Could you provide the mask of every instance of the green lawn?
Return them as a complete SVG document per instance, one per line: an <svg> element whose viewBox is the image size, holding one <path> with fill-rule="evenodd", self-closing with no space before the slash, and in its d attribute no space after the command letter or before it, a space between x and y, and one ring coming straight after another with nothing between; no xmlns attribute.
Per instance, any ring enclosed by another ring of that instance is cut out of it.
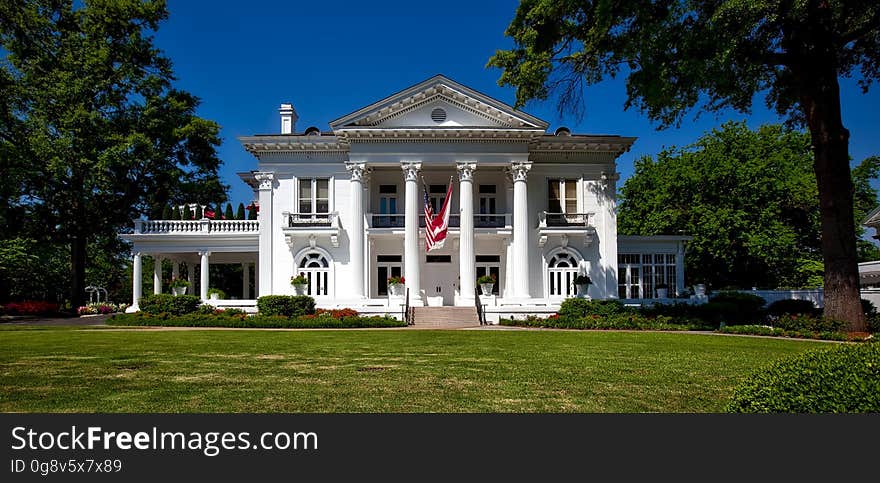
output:
<svg viewBox="0 0 880 483"><path fill-rule="evenodd" d="M722 410L737 383L754 368L780 357L828 344L806 341L669 333L544 331L419 331L415 330L283 331L240 330L236 331L77 330L61 329L32 330L0 329L0 412L668 412L714 412Z"/></svg>

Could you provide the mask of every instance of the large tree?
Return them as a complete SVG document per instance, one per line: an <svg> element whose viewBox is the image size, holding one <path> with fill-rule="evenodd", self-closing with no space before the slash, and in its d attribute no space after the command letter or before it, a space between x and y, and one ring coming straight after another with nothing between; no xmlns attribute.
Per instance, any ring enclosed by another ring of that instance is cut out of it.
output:
<svg viewBox="0 0 880 483"><path fill-rule="evenodd" d="M626 75L628 99L625 107L636 106L663 126L680 122L685 112L695 107L712 111L729 108L748 113L755 95L766 92L767 103L793 123L804 123L810 132L819 194L825 274L826 314L849 322L849 330L864 331L865 323L860 304L848 146L849 134L842 121L838 78L859 69L864 89L880 77L880 4L874 0L725 0L703 1L681 0L654 1L622 0L522 0L506 33L517 43L513 49L497 51L488 64L504 69L499 84L516 86L517 106L533 98L545 99L553 90L560 90L561 107L579 106L583 87L623 71Z"/></svg>
<svg viewBox="0 0 880 483"><path fill-rule="evenodd" d="M745 287L814 286L822 284L819 202L808 134L769 124L752 131L743 123L729 122L703 136L693 144L682 148L672 147L654 157L646 156L636 160L634 174L622 186L618 221L620 234L645 235L686 233L694 237L688 248L687 271L690 280L708 283L717 288L728 286ZM856 188L856 208L858 220L877 205L877 192L870 184L871 178L876 178L877 158L871 156L852 170Z"/></svg>
<svg viewBox="0 0 880 483"><path fill-rule="evenodd" d="M134 218L172 201L225 200L225 189L216 175L220 162L214 149L220 144L218 125L194 115L199 99L173 87L172 63L154 46L152 34L168 14L164 0L18 0L0 3L0 43L4 54L0 76L0 93L10 95L0 107L1 175L11 171L15 189L1 189L0 215L8 220L12 213L25 212L34 223L29 235L70 246L70 299L75 306L83 300L89 245L100 241L104 245Z"/></svg>

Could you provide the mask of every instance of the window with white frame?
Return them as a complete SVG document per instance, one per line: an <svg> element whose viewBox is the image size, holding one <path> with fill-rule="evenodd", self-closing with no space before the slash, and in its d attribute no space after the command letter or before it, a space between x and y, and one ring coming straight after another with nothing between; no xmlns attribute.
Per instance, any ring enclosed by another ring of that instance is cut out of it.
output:
<svg viewBox="0 0 880 483"><path fill-rule="evenodd" d="M307 294L311 296L325 296L329 295L330 274L330 262L326 255L316 251L307 253L301 257L298 267L298 274L305 276L308 280L308 287Z"/></svg>
<svg viewBox="0 0 880 483"><path fill-rule="evenodd" d="M670 293L674 293L677 283L676 254L648 253L639 254L618 254L618 287L619 297L629 299L655 298L658 285L666 285Z"/></svg>
<svg viewBox="0 0 880 483"><path fill-rule="evenodd" d="M302 214L325 214L329 213L329 178L300 178L298 186L298 211Z"/></svg>
<svg viewBox="0 0 880 483"><path fill-rule="evenodd" d="M576 295L574 284L574 278L579 274L579 258L572 252L563 250L552 256L548 262L548 293L550 297L559 298L566 298Z"/></svg>
<svg viewBox="0 0 880 483"><path fill-rule="evenodd" d="M577 213L577 179L550 179L548 182L548 213L563 213L570 214Z"/></svg>

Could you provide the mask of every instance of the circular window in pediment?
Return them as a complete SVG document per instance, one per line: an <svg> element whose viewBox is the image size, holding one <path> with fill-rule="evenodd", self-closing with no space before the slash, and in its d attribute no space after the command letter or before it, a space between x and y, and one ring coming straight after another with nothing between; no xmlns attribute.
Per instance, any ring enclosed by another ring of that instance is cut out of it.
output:
<svg viewBox="0 0 880 483"><path fill-rule="evenodd" d="M445 121L447 117L447 112L443 109L438 107L432 110L431 115L432 120L436 123L441 123Z"/></svg>

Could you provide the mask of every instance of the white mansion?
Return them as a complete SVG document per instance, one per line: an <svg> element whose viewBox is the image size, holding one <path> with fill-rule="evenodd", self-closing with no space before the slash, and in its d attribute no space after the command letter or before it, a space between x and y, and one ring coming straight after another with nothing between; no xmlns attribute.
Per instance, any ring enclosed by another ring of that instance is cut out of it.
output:
<svg viewBox="0 0 880 483"><path fill-rule="evenodd" d="M636 138L607 135L579 135L562 128L548 134L548 123L439 75L330 122L329 132L310 127L303 132L296 131L297 114L291 104L280 105L280 133L239 138L245 148L257 159L256 170L238 175L254 189L259 208L258 220L137 220L133 233L120 235L134 245L134 311L141 295L142 256L173 260L175 276L180 262L186 262L194 292L208 300L209 264L242 263L245 288L231 300L212 300L213 305L253 307L258 295L295 293L289 279L302 272L309 280L309 293L320 307L349 307L367 313L400 313L401 298L389 295L388 276L404 276L411 305L475 306L475 279L486 274L497 277L493 295L479 297L491 321L499 315L555 312L561 300L574 294L573 277L579 273L590 276L589 296L596 298L652 299L659 284L667 284L671 295L684 289L683 256L687 236L618 237L616 219L616 159L628 150ZM425 198L439 211L450 182L454 183L448 237L443 248L426 253L424 227ZM161 273L157 270L153 291L162 292Z"/></svg>

